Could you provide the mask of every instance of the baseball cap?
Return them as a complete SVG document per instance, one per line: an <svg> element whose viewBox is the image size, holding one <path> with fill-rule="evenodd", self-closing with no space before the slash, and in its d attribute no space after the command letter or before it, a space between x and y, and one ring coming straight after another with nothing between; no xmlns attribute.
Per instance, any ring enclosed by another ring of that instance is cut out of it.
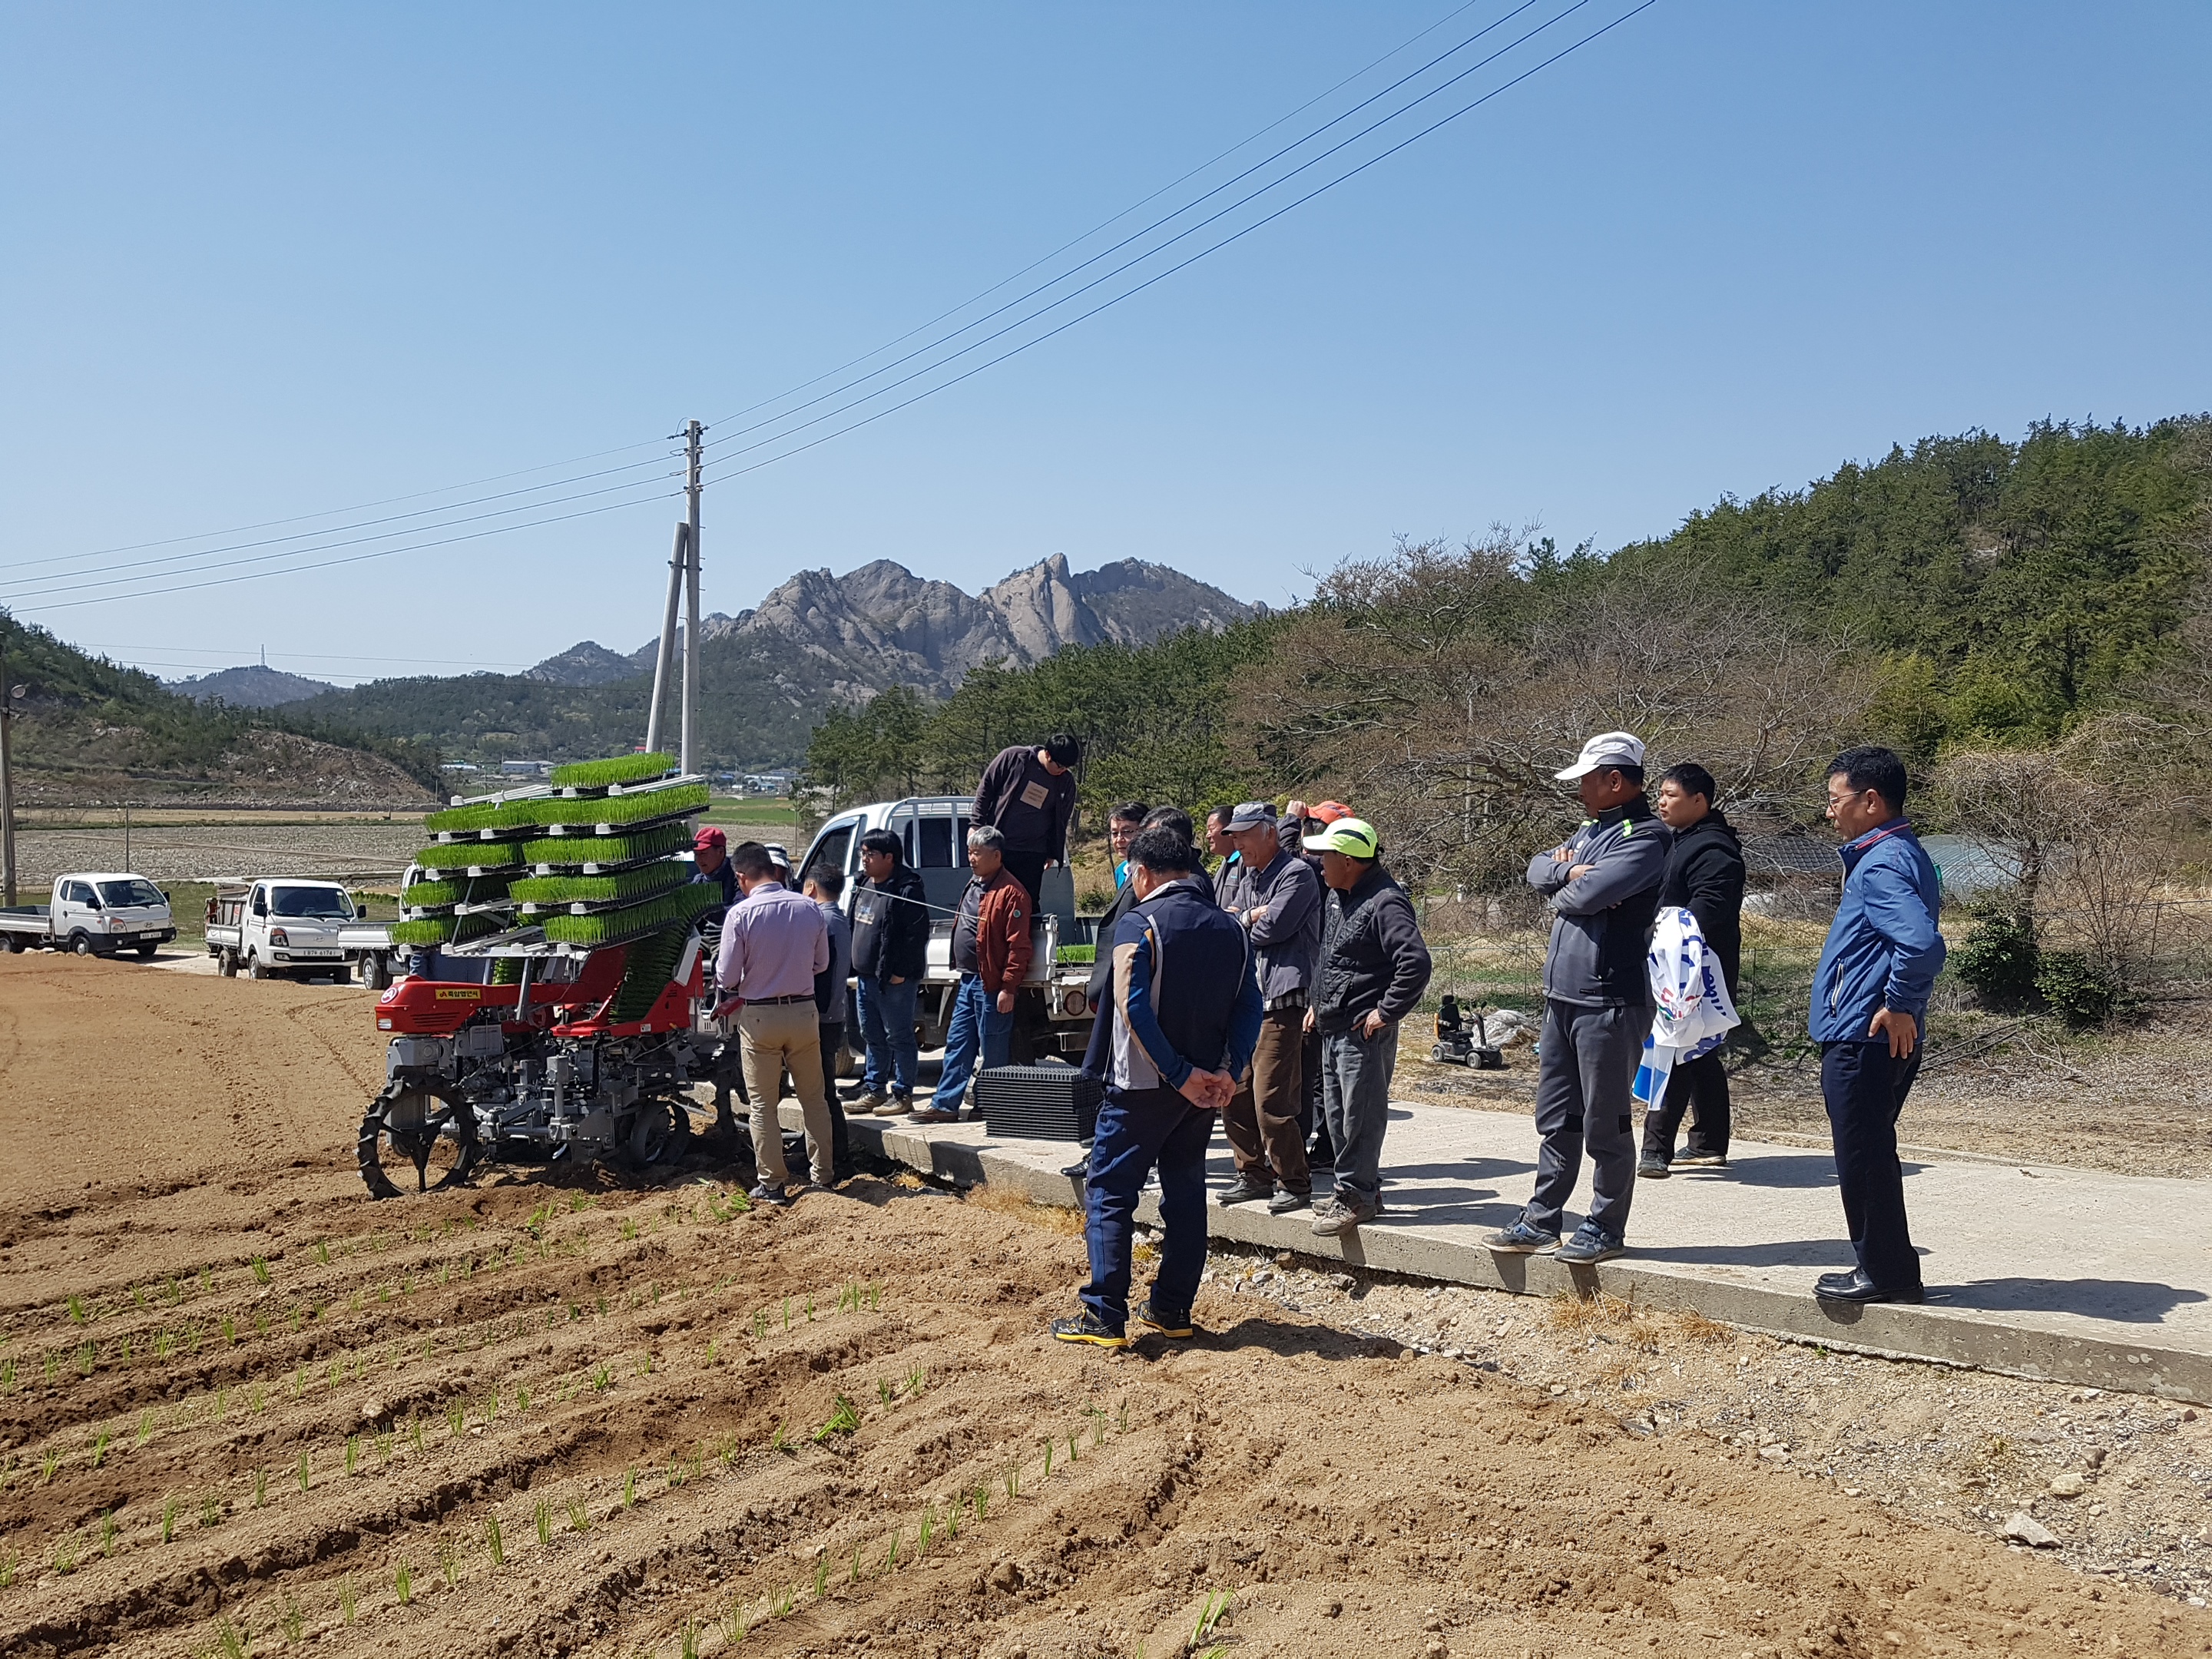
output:
<svg viewBox="0 0 2212 1659"><path fill-rule="evenodd" d="M1236 805L1226 826L1228 830L1234 832L1274 825L1277 812L1272 803L1262 801L1248 801Z"/></svg>
<svg viewBox="0 0 2212 1659"><path fill-rule="evenodd" d="M793 867L789 854L782 845L775 843L766 843L763 848L774 864L787 869Z"/></svg>
<svg viewBox="0 0 2212 1659"><path fill-rule="evenodd" d="M722 830L710 826L702 826L696 833L693 844L695 850L726 850L726 836Z"/></svg>
<svg viewBox="0 0 2212 1659"><path fill-rule="evenodd" d="M1379 842L1373 827L1364 820L1346 817L1335 820L1319 834L1303 837L1304 848L1314 852L1334 851L1358 859L1373 860L1379 855Z"/></svg>
<svg viewBox="0 0 2212 1659"><path fill-rule="evenodd" d="M1602 767L1643 766L1646 747L1642 740L1628 732L1615 731L1593 737L1585 743L1573 765L1553 775L1558 781L1574 781Z"/></svg>
<svg viewBox="0 0 2212 1659"><path fill-rule="evenodd" d="M1328 800L1310 805L1307 815L1309 818L1327 823L1352 817L1352 809L1344 804L1334 800Z"/></svg>

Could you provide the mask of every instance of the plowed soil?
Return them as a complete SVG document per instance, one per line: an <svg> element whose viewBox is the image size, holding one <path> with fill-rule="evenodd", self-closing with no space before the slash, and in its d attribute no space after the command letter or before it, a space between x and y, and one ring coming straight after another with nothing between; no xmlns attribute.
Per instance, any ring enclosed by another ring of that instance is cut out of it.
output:
<svg viewBox="0 0 2212 1659"><path fill-rule="evenodd" d="M1966 1534L1927 1527L1757 1460L1213 1286L1198 1310L1211 1335L1113 1355L1043 1338L1082 1273L1081 1246L1054 1218L873 1177L775 1213L735 1213L727 1171L702 1158L647 1187L599 1174L499 1173L474 1189L376 1205L352 1171L354 1130L382 1065L359 992L147 974L130 965L19 957L0 962L0 1653L520 1653L1062 1655L1675 1655L2166 1654L2212 1650L2212 1615ZM1703 1365L1714 1334L1684 1322L1653 1332L1659 1358Z"/></svg>

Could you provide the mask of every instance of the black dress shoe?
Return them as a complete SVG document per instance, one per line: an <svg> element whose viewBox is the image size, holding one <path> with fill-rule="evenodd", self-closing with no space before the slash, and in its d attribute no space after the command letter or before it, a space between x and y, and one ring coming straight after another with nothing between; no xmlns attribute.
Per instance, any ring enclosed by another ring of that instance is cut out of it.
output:
<svg viewBox="0 0 2212 1659"><path fill-rule="evenodd" d="M1887 1290L1875 1285L1862 1270L1855 1269L1849 1272L1824 1274L1817 1278L1814 1290L1817 1299L1861 1304L1919 1304L1924 1301L1924 1290L1919 1285Z"/></svg>

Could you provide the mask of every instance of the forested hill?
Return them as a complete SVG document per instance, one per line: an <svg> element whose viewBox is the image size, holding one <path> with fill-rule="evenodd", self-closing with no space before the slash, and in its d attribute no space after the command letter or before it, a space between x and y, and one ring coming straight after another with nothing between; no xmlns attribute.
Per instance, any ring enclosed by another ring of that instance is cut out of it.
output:
<svg viewBox="0 0 2212 1659"><path fill-rule="evenodd" d="M2128 700L2161 662L2206 573L2212 422L2201 416L2144 428L2038 425L2016 444L1984 433L1923 440L1869 465L1850 465L1799 491L1774 490L1697 514L1669 537L1631 545L1571 579L1601 584L1686 578L1759 597L1785 615L1851 635L1860 665L1880 678L1879 717L1901 747L1925 759L1948 742L2047 740L2080 714Z"/></svg>
<svg viewBox="0 0 2212 1659"><path fill-rule="evenodd" d="M286 710L260 711L202 702L164 688L154 676L87 653L0 611L0 644L7 670L0 683L21 687L14 744L18 795L27 805L177 797L274 799L381 805L434 799L438 758L434 750L373 738Z"/></svg>

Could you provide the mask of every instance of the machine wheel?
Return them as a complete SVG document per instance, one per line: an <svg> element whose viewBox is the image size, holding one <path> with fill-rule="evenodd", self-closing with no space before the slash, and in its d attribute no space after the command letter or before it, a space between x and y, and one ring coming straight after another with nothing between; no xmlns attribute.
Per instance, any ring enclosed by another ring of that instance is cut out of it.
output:
<svg viewBox="0 0 2212 1659"><path fill-rule="evenodd" d="M235 977L239 969L239 961L235 950L224 946L219 953L217 960L219 975L226 977Z"/></svg>
<svg viewBox="0 0 2212 1659"><path fill-rule="evenodd" d="M663 1099L641 1100L631 1115L621 1146L625 1160L635 1168L641 1169L674 1162L684 1154L691 1135L689 1113L679 1104Z"/></svg>
<svg viewBox="0 0 2212 1659"><path fill-rule="evenodd" d="M95 948L89 935L79 932L72 937L70 947L73 953L81 957L88 957L95 954Z"/></svg>
<svg viewBox="0 0 2212 1659"><path fill-rule="evenodd" d="M246 958L246 966L247 978L255 981L265 981L271 977L271 972L266 964L258 957L258 953L249 953Z"/></svg>
<svg viewBox="0 0 2212 1659"><path fill-rule="evenodd" d="M420 1084L394 1081L373 1103L361 1126L356 1153L362 1178L374 1199L394 1198L409 1190L408 1180L416 1194L442 1190L465 1182L483 1156L473 1110Z"/></svg>
<svg viewBox="0 0 2212 1659"><path fill-rule="evenodd" d="M136 947L136 953L140 960L151 962L155 957L158 948L155 944L143 944Z"/></svg>

